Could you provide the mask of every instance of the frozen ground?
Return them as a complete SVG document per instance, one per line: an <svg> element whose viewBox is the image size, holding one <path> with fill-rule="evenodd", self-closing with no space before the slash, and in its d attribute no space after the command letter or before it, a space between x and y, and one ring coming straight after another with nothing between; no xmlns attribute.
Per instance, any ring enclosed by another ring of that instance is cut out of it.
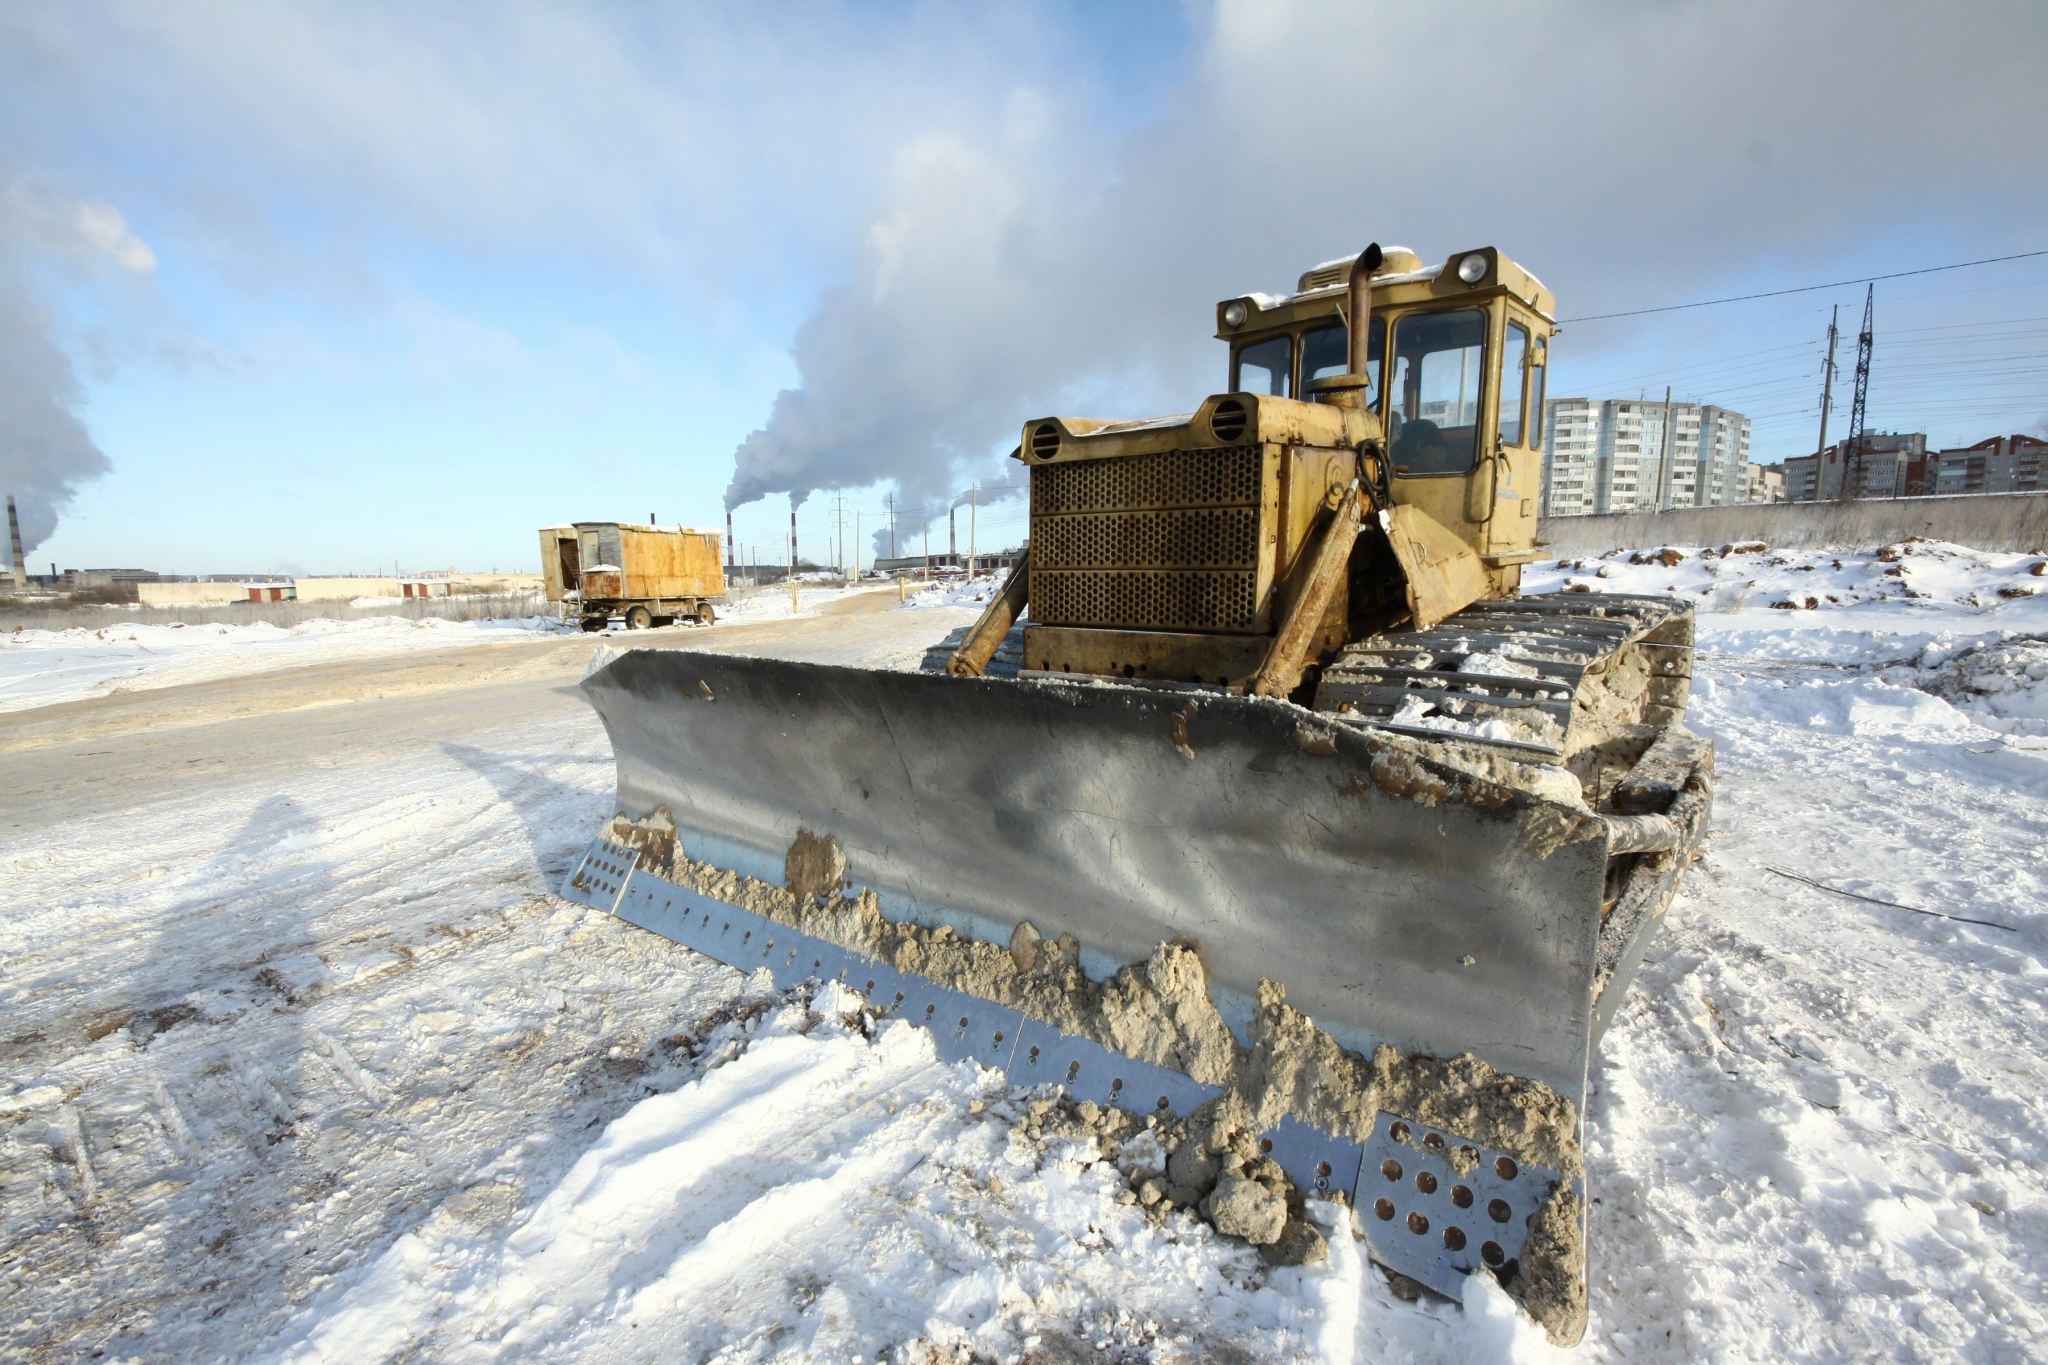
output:
<svg viewBox="0 0 2048 1365"><path fill-rule="evenodd" d="M1072 1360L1537 1360L1554 1354L1483 1278L1461 1308L1398 1302L1336 1224L1328 1262L1278 1271L1186 1220L1155 1227L1109 1200L1110 1174L1084 1145L1042 1154L1010 1138L1015 1103L996 1077L934 1062L923 1036L900 1026L872 1038L845 1023L846 999L750 994L735 974L546 892L606 810L612 773L603 735L555 671L478 685L452 675L442 687L374 703L66 740L24 712L0 724L10 781L0 800L0 1003L0 1351L38 1360ZM1718 741L1717 829L1602 1050L1590 1119L1594 1324L1576 1360L2048 1360L2048 1021L2043 1018L2048 755L2037 753L2044 599L1998 594L2037 583L2025 558L1928 549L1904 560L1914 590L1793 610L1768 605L1808 582L1844 598L1893 564L1867 556L1627 564L1626 557L1532 575L1531 587L1689 591L1707 601L1692 722ZM972 606L714 628L678 643L901 665L973 610ZM295 676L258 679L181 689L211 718ZM1834 896L1772 870L1988 925Z"/></svg>
<svg viewBox="0 0 2048 1365"><path fill-rule="evenodd" d="M385 616L346 620L318 619L296 625L145 622L94 629L47 630L26 628L0 634L0 712L16 711L127 691L171 687L239 674L469 644L489 644L559 632L561 623L550 617L463 621Z"/></svg>

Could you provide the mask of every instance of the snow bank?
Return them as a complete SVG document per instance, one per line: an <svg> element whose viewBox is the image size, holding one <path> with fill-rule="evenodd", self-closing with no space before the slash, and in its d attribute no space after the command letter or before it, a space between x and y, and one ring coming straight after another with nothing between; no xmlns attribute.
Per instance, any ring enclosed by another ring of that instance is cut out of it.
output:
<svg viewBox="0 0 2048 1365"><path fill-rule="evenodd" d="M24 628L0 635L0 712L15 711L126 691L168 687L221 677L349 658L530 638L561 631L560 621L547 617L462 621L384 616L349 619L314 619L288 628L265 624L136 624L54 631Z"/></svg>
<svg viewBox="0 0 2048 1365"><path fill-rule="evenodd" d="M765 995L708 1041L715 1068L682 1089L646 1100L617 1120L509 1231L484 1234L445 1210L402 1239L348 1290L310 1312L274 1359L293 1365L424 1356L448 1360L756 1359L938 1361L1112 1358L1310 1360L1381 1358L1391 1349L1424 1358L1548 1359L1541 1334L1491 1281L1475 1284L1469 1312L1408 1310L1360 1258L1344 1208L1317 1205L1336 1254L1308 1269L1276 1269L1185 1213L1153 1213L1114 1201L1125 1179L1089 1142L1040 1151L1022 1133L1023 1102L996 1072L938 1062L927 1032L896 1020L870 1038L858 996L831 982L812 1000Z"/></svg>

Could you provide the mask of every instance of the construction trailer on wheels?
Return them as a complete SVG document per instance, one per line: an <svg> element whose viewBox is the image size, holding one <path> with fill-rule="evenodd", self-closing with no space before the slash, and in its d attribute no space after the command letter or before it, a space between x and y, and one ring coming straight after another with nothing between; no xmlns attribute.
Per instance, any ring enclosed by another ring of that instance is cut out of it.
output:
<svg viewBox="0 0 2048 1365"><path fill-rule="evenodd" d="M542 567L548 601L562 603L565 616L574 615L587 631L603 631L613 617L621 617L627 629L644 629L686 618L707 625L715 620L714 604L725 599L720 533L714 530L611 522L582 522L545 527L540 532Z"/></svg>

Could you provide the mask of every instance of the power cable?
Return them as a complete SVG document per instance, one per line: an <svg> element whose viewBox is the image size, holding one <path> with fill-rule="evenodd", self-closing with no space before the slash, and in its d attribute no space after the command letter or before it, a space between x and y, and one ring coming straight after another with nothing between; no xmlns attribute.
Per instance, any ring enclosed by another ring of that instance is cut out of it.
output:
<svg viewBox="0 0 2048 1365"><path fill-rule="evenodd" d="M1901 278L2024 259L2048 256L2048 249L1927 268L1857 278L1841 281L1726 298L1559 320L1559 325L1572 324L1676 311L1832 289L1854 284Z"/></svg>

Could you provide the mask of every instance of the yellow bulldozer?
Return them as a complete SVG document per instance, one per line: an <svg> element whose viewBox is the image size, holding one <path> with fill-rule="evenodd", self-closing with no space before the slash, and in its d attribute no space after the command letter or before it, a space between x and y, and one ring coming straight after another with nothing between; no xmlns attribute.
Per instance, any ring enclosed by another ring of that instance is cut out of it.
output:
<svg viewBox="0 0 2048 1365"><path fill-rule="evenodd" d="M1130 422L1050 417L1026 423L1014 456L1029 470L1029 551L978 621L910 674L663 650L623 653L583 683L616 750L619 812L569 874L564 893L785 984L834 975L863 991L873 1011L929 1027L941 1054L1005 1068L1013 1080L1147 1118L1169 1141L1168 1199L1267 1246L1288 1246L1307 1198L1347 1203L1376 1260L1410 1286L1455 1297L1468 1273L1494 1273L1559 1342L1576 1340L1586 1324L1584 1114L1590 1059L1708 823L1712 748L1681 725L1691 676L1692 612L1677 599L1596 594L1518 595L1522 566L1535 558L1544 383L1555 301L1538 280L1492 247L1426 266L1410 251L1374 247L1308 271L1289 296L1244 295L1216 305L1230 385L1189 414ZM1287 1217L1246 1232L1247 1181L1286 1203Z"/></svg>

